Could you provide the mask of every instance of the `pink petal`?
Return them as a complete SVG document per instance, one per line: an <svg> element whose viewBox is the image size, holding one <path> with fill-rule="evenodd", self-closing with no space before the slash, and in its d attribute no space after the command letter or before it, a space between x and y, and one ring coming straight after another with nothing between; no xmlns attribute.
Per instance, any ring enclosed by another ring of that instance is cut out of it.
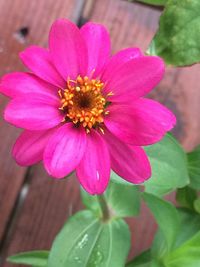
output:
<svg viewBox="0 0 200 267"><path fill-rule="evenodd" d="M86 45L78 27L74 24L66 19L59 19L53 24L50 32L49 41L49 45L51 54L55 65L58 70L62 76L65 80L69 77L72 79L76 79L79 74L85 76L87 69L87 58L88 58Z"/></svg>
<svg viewBox="0 0 200 267"><path fill-rule="evenodd" d="M20 53L20 57L24 64L39 77L44 80L58 87L64 88L63 87L65 86L65 82L57 71L53 64L49 51L43 48L42 48L35 46L31 46L26 49L22 52Z"/></svg>
<svg viewBox="0 0 200 267"><path fill-rule="evenodd" d="M142 183L149 178L150 178L151 174L151 167L148 158L145 153L143 149L141 147L133 146L126 144L107 131L106 131L104 136L107 142L107 144L109 148L111 160L111 168L121 177L131 183L136 184Z"/></svg>
<svg viewBox="0 0 200 267"><path fill-rule="evenodd" d="M73 124L69 123L66 123L56 131L49 141L44 153L44 161L45 167L48 173L54 177L58 178L62 178L66 176L72 172L77 166L81 160L85 152L86 142L86 134L84 128L75 128Z"/></svg>
<svg viewBox="0 0 200 267"><path fill-rule="evenodd" d="M54 130L50 129L52 130L38 131L25 131L20 135L15 144L12 151L12 154L17 163L22 166L30 166L37 163L43 159L43 153L48 141L52 134L53 134Z"/></svg>
<svg viewBox="0 0 200 267"><path fill-rule="evenodd" d="M171 130L174 126L176 122L176 119L172 112L157 102L149 99L139 99L131 104L133 105L123 105L115 104L109 106L108 109L111 113L105 117L104 122L108 129L116 136L123 141L130 144L137 145L149 145L160 141L167 131Z"/></svg>
<svg viewBox="0 0 200 267"><path fill-rule="evenodd" d="M45 98L41 95L40 97L32 97L32 94L30 94L25 96L12 99L6 108L4 116L5 120L9 122L17 127L24 128L28 130L43 130L47 129L52 128L60 123L63 119L63 115L59 109L59 101L52 98Z"/></svg>
<svg viewBox="0 0 200 267"><path fill-rule="evenodd" d="M82 160L77 168L77 176L81 184L86 191L91 194L102 194L105 190L108 184L110 177L110 159L108 149L106 144L102 137L93 129L87 137L87 144L85 153Z"/></svg>
<svg viewBox="0 0 200 267"><path fill-rule="evenodd" d="M104 93L107 94L111 91L115 94L108 99L112 102L129 102L142 96L143 96L152 90L160 81L163 77L164 73L164 64L161 58L152 56L147 56L145 57L139 57L127 62L117 69L115 73L114 73L109 77L105 86Z"/></svg>
<svg viewBox="0 0 200 267"><path fill-rule="evenodd" d="M110 56L111 50L110 52L111 47L110 42L110 38L108 33L105 27L99 24L89 22L84 25L80 30L86 44L88 52L88 71L87 75L90 76L93 70L95 70L93 77L97 77L98 75L102 70L105 64L108 60Z"/></svg>
<svg viewBox="0 0 200 267"><path fill-rule="evenodd" d="M29 73L19 72L15 72L5 75L2 79L0 85L0 92L11 98L18 97L24 95L28 93L32 93L33 95L40 94L52 97L53 94L57 97L58 93L58 89L54 86L42 80L33 74Z"/></svg>
<svg viewBox="0 0 200 267"><path fill-rule="evenodd" d="M105 67L105 69L102 75L101 79L104 83L105 82L110 79L115 72L120 68L121 68L123 64L135 58L143 56L139 48L128 48L120 51L113 56Z"/></svg>

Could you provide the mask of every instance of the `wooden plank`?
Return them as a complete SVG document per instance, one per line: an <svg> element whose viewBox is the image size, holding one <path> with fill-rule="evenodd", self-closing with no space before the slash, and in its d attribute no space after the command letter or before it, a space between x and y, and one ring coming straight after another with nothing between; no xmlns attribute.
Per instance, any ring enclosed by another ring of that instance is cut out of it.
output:
<svg viewBox="0 0 200 267"><path fill-rule="evenodd" d="M6 0L8 1L0 0L0 76L8 72L25 70L18 57L18 53L24 49L27 45L34 44L45 46L47 44L49 28L54 20L59 17L68 17L75 21L79 19L79 15L83 1L71 0L56 0L36 0L32 1L22 0ZM11 149L18 134L20 131L4 122L2 117L4 108L7 102L5 97L0 96L0 129L1 127L0 136L0 171L0 242L1 242L7 225L23 183L26 171L26 168L22 168L16 165L11 156Z"/></svg>
<svg viewBox="0 0 200 267"><path fill-rule="evenodd" d="M14 224L10 237L4 251L4 255L10 255L19 251L40 248L49 248L55 234L63 223L69 213L77 210L81 207L77 184L75 178L65 181L56 182L50 179L44 172L42 166L38 166L33 169L30 179L29 191L22 208L19 212ZM83 20L91 19L91 20L105 24L111 33L113 45L113 53L125 47L138 46L145 50L153 35L156 29L159 15L159 11L150 9L139 5L127 3L119 0L95 0L91 6L91 0L89 7L85 12ZM173 109L178 118L178 125L175 132L187 148L190 148L199 142L199 137L194 130L198 130L200 126L197 119L197 114L199 110L198 100L200 91L195 81L200 66L195 66L190 69L169 69L164 80L151 96L158 99ZM135 255L150 246L153 234L156 229L155 224L147 208L143 206L141 215L137 218L128 220L132 234L132 248L130 256ZM38 43L46 42L44 38L42 42L38 37ZM8 267L12 265L4 263L3 267Z"/></svg>
<svg viewBox="0 0 200 267"><path fill-rule="evenodd" d="M17 252L38 249L45 249L50 248L53 240L55 236L61 228L68 217L82 208L80 201L79 187L74 176L67 180L67 179L56 181L48 176L41 165L39 165L32 169L29 179L29 190L24 202L23 206L16 218L14 223L12 232L5 245L3 258ZM3 267L13 266L4 262Z"/></svg>
<svg viewBox="0 0 200 267"><path fill-rule="evenodd" d="M10 216L12 210L23 181L26 170L25 168L21 168L17 166L11 157L11 148L14 141L19 132L19 131L5 123L2 118L4 107L7 102L6 98L0 96L0 129L1 127L0 136L0 155L1 159L0 164L0 207L0 242L1 240ZM20 20L17 18L15 18L15 22L9 23L12 22L6 18L13 15L13 13L16 8L15 3L13 6L13 1L11 1L6 4L6 2L1 0L0 3L0 30L1 34L0 39L0 74L2 75L6 72L8 72L15 69L15 67L20 69L21 67L17 59L18 50L23 49L24 45L20 42L20 43L15 39L14 35L19 28L19 24Z"/></svg>

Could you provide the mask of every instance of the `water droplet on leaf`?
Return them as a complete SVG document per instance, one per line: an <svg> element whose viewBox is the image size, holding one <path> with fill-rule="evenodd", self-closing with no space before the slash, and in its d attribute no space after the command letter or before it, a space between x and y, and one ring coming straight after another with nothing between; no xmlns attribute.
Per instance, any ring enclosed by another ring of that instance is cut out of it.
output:
<svg viewBox="0 0 200 267"><path fill-rule="evenodd" d="M88 265L88 267L98 267L102 265L100 265L103 261L103 254L100 250L100 246L98 245L96 249L93 251L90 261Z"/></svg>
<svg viewBox="0 0 200 267"><path fill-rule="evenodd" d="M84 248L88 241L88 234L85 234L81 240L79 241L77 246L76 249L80 249Z"/></svg>

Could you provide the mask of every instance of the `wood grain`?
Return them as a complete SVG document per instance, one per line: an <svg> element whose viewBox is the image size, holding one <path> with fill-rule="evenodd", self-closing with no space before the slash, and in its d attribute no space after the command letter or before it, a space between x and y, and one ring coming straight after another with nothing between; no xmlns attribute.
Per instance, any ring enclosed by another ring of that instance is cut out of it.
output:
<svg viewBox="0 0 200 267"><path fill-rule="evenodd" d="M56 181L51 179L44 171L42 165L32 167L25 186L27 193L14 219L10 229L9 235L5 241L3 251L3 258L19 251L35 249L49 249L56 233L69 215L81 208L78 185L75 176L69 180ZM51 23L57 17L67 16L77 21L82 7L80 1L44 0L28 1L24 0L6 1L0 0L0 19L1 31L3 38L0 39L0 46L3 50L3 57L0 63L1 72L23 69L16 54L26 46L32 43L45 46L47 42L47 34ZM90 20L104 24L110 30L114 52L126 47L137 46L145 51L157 28L160 12L141 5L128 3L120 0L99 0L93 1L87 0L80 22ZM200 123L198 117L200 107L198 103L200 98L200 86L197 82L200 66L196 65L190 68L178 69L168 68L164 80L150 96L162 102L173 110L177 116L178 122L174 132L188 150L200 142ZM7 194L2 198L3 202L10 201L9 208L4 204L3 214L7 213L6 217L8 219L24 179L25 170L15 166L8 151L17 131L1 121L1 126L4 134L8 140L1 144L5 147L2 156L6 162L1 161L5 174L0 176L0 182L4 181L2 191L3 193L7 187ZM132 234L132 249L130 253L130 258L150 246L156 226L147 208L143 205L140 217L128 220ZM25 39L21 39L16 35L21 27L29 27L29 33ZM12 183L8 185L7 179L18 184L11 191ZM3 267L12 267L3 260ZM8 164L13 167L8 170L4 165ZM3 105L6 99L1 99ZM18 174L18 178L14 178Z"/></svg>
<svg viewBox="0 0 200 267"><path fill-rule="evenodd" d="M83 208L80 203L79 187L75 177L71 177L66 181L67 179L56 181L48 176L41 165L39 165L34 168L33 167L29 177L28 192L22 207L16 217L13 226L12 232L4 248L4 257L17 252L38 249L49 249L55 236L61 228L68 217L77 211ZM3 266L13 266L5 262Z"/></svg>

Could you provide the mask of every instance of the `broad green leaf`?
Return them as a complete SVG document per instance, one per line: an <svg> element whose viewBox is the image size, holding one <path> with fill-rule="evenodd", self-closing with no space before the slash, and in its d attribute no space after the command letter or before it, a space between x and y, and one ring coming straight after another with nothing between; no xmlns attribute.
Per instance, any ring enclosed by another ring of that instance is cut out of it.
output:
<svg viewBox="0 0 200 267"><path fill-rule="evenodd" d="M124 217L129 217L134 216L139 214L140 206L140 194L139 189L138 187L133 185L131 186L124 184L118 184L111 181L105 193L104 194L106 200L109 207L109 209L113 217L123 218ZM83 190L81 192L84 205L89 209L93 211L97 216L101 215L101 211L97 197L98 196L92 196Z"/></svg>
<svg viewBox="0 0 200 267"><path fill-rule="evenodd" d="M125 266L128 267L165 267L161 261L160 263L157 259L153 259L152 254L151 256L151 252L152 251L148 250L144 252L143 253L136 257L130 262Z"/></svg>
<svg viewBox="0 0 200 267"><path fill-rule="evenodd" d="M49 256L48 267L65 267L67 266L74 267L124 267L130 246L130 233L127 224L121 219L117 219L104 222L95 217L92 212L87 210L78 213L70 218L56 238L54 242Z"/></svg>
<svg viewBox="0 0 200 267"><path fill-rule="evenodd" d="M145 251L143 253L136 257L125 266L127 267L150 267L151 259L151 251L149 250Z"/></svg>
<svg viewBox="0 0 200 267"><path fill-rule="evenodd" d="M189 208L189 209L193 210L194 208L194 203L197 197L197 192L193 189L187 186L183 188L177 190L176 197L177 202L181 205L181 207Z"/></svg>
<svg viewBox="0 0 200 267"><path fill-rule="evenodd" d="M175 244L180 225L180 221L178 213L176 209L172 204L157 197L153 195L144 192L143 197L147 205L150 209L153 214L158 225L161 233L165 242L165 246L161 247L161 244L159 244L159 252L157 248L156 250L156 254L160 257L165 254L172 250Z"/></svg>
<svg viewBox="0 0 200 267"><path fill-rule="evenodd" d="M11 256L7 259L9 263L10 262L16 264L22 264L40 267L47 267L47 262L49 254L49 252L47 251L29 251L31 252L27 252L21 253Z"/></svg>
<svg viewBox="0 0 200 267"><path fill-rule="evenodd" d="M185 266L192 267L196 267L200 266L200 231L194 235L191 239L186 242L181 246L177 249L175 250L166 257L165 262L166 267L180 267Z"/></svg>
<svg viewBox="0 0 200 267"><path fill-rule="evenodd" d="M160 221L158 232L156 234L151 251L151 256L152 260L150 265L146 267L179 267L186 266L191 267L190 264L184 264L178 261L178 265L168 265L168 261L171 261L171 255L173 256L175 251L177 251L181 248L199 232L200 226L200 215L194 212L187 209L181 209L183 208L177 210L180 222L179 227L179 231L177 231L176 238L174 242L174 245L170 251L167 251L166 248L167 241L166 236L169 233L166 225L168 220L172 228L176 227L178 229L178 225L172 222L173 219L170 217L167 218L170 214L163 206L163 211L160 207L159 212L164 213L166 212L166 223L162 223L162 221ZM152 205L152 208L155 212L156 210ZM196 267L199 265L191 265ZM187 255L186 251L183 252ZM143 267L142 265L137 267ZM131 265L127 267L132 267ZM171 212L171 216L173 215ZM161 216L162 214L158 215ZM200 247L200 241L199 244ZM162 229L161 227L162 224Z"/></svg>
<svg viewBox="0 0 200 267"><path fill-rule="evenodd" d="M145 191L156 195L161 196L169 193L173 191L178 188L186 186L189 182L189 178L187 168L187 164L186 155L182 148L178 143L172 136L171 134L167 134L163 139L163 140L156 144L146 147L145 148L151 164L152 168L152 176L149 180L144 183L145 187Z"/></svg>
<svg viewBox="0 0 200 267"><path fill-rule="evenodd" d="M199 28L200 22L200 0L167 0L164 11L160 18L160 22L159 29L154 38L147 52L148 54L161 56L165 61L168 64L176 66L181 66L190 65L196 63L200 61L200 32Z"/></svg>
<svg viewBox="0 0 200 267"><path fill-rule="evenodd" d="M175 247L177 248L181 246L184 243L195 235L200 229L200 215L192 211L184 209L180 208L182 209L178 209L178 211L181 223L180 226L180 230L178 235L176 241Z"/></svg>
<svg viewBox="0 0 200 267"><path fill-rule="evenodd" d="M161 6L165 5L167 0L129 0L129 2L139 2L152 5Z"/></svg>
<svg viewBox="0 0 200 267"><path fill-rule="evenodd" d="M110 205L110 206L114 213L117 217L128 217L138 215L140 210L140 196L139 187L137 186L131 185L133 186L126 185L122 185L124 186L111 182L110 183L110 187L109 185L108 189L105 194L107 200Z"/></svg>
<svg viewBox="0 0 200 267"><path fill-rule="evenodd" d="M194 208L196 212L200 214L200 198L199 198L195 200L194 203Z"/></svg>
<svg viewBox="0 0 200 267"><path fill-rule="evenodd" d="M149 267L165 267L167 266L163 266L165 265L161 262L155 259L153 259Z"/></svg>
<svg viewBox="0 0 200 267"><path fill-rule="evenodd" d="M187 154L188 164L188 168L190 180L190 184L189 186L196 190L199 190L200 188L200 146L198 146L195 150Z"/></svg>
<svg viewBox="0 0 200 267"><path fill-rule="evenodd" d="M156 260L154 261L158 261L161 262L164 256L168 254L169 253L168 248L167 242L163 232L164 231L159 228L156 233L154 237L151 249L152 258Z"/></svg>
<svg viewBox="0 0 200 267"><path fill-rule="evenodd" d="M176 237L176 241L174 247L174 249L176 249L186 242L186 241L190 239L199 231L200 227L200 215L187 209L182 209L182 208L177 210L180 220L180 225L179 230ZM166 241L164 238L163 232L164 231L159 228L155 236L153 243L152 249L151 249L153 257L154 258L156 257L161 263L165 257L169 254L166 249Z"/></svg>

